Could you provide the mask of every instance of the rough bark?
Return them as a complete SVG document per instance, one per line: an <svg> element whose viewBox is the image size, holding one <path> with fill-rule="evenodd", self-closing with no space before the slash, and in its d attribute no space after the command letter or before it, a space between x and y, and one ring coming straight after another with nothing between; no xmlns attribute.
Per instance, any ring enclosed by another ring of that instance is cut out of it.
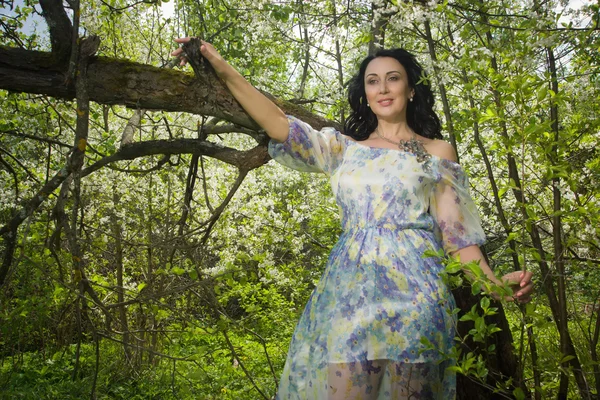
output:
<svg viewBox="0 0 600 400"><path fill-rule="evenodd" d="M145 111L140 109L134 111L134 113L128 122L125 128L121 138L121 148L133 142L133 137L135 133L136 129L139 129L142 117Z"/></svg>
<svg viewBox="0 0 600 400"><path fill-rule="evenodd" d="M62 4L62 0L40 0L39 3L42 9L42 14L46 21L49 29L52 52L53 57L56 62L62 64L67 62L71 54L72 42L72 25Z"/></svg>
<svg viewBox="0 0 600 400"><path fill-rule="evenodd" d="M240 126L256 130L260 129L245 112L217 77L209 73L203 73L195 77L181 72L128 61L103 57L90 58L88 69L87 89L91 101L102 104L120 104L136 109L175 111L218 117ZM66 99L75 99L75 87L67 81L67 70L56 62L51 53L9 48L0 46L0 88L12 91L46 95ZM267 93L263 93L270 98L286 113L302 119L317 129L327 126L333 126L341 130L341 126L314 114L292 103L275 98Z"/></svg>

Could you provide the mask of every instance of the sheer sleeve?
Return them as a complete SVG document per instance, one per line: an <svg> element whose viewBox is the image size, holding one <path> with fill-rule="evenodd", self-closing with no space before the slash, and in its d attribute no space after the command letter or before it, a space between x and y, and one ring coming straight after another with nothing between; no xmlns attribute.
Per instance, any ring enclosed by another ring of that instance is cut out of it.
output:
<svg viewBox="0 0 600 400"><path fill-rule="evenodd" d="M281 164L293 169L305 172L323 172L330 175L335 171L340 164L346 147L346 140L341 133L332 128L324 128L318 132L306 123L292 116L288 116L290 129L288 139L284 142L270 141L268 150L271 157Z"/></svg>
<svg viewBox="0 0 600 400"><path fill-rule="evenodd" d="M471 245L481 245L486 241L477 209L468 191L468 179L462 167L458 164L441 158L438 164L436 180L430 199L430 212L435 219L439 229L438 233L441 237L442 245L447 254Z"/></svg>

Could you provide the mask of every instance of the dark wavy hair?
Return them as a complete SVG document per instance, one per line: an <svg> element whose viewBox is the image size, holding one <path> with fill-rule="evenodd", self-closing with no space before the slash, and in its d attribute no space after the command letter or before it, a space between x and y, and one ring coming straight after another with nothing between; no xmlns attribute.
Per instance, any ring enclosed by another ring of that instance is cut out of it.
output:
<svg viewBox="0 0 600 400"><path fill-rule="evenodd" d="M380 57L390 57L395 59L403 66L407 73L409 86L414 90L413 102L407 102L407 122L410 128L419 135L432 139L442 139L440 120L433 109L434 103L434 97L426 74L422 67L411 53L401 48L395 49L382 49L374 55L367 56L360 65L358 73L350 80L348 88L348 99L352 112L345 123L345 134L359 141L366 140L378 125L377 118L367 104L365 88L365 74L368 64L374 59Z"/></svg>

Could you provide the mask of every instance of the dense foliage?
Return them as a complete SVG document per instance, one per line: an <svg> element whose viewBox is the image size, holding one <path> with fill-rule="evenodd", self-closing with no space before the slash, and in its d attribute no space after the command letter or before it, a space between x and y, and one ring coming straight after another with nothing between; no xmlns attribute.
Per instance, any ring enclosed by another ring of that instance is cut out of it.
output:
<svg viewBox="0 0 600 400"><path fill-rule="evenodd" d="M76 153L79 103L24 91L0 91L0 245L6 274L0 284L0 397L13 399L148 398L264 399L273 397L293 329L339 232L337 210L324 177L298 174L273 163L248 171L204 155L154 153L85 170L122 149L121 140L126 134L132 142L191 138L213 142L242 152L264 142L261 133L204 115L128 108L112 103L91 102L83 172L75 172L19 224L13 250L8 225ZM347 114L344 86L370 48L401 46L417 54L431 76L447 138L457 147L460 161L470 175L471 190L481 210L488 241L484 250L499 274L524 268L535 271L537 292L532 303L522 309L514 305L505 307L524 384L498 383L498 398L597 398L600 392L600 369L597 352L600 329L600 157L599 4L501 0L482 2L455 0L443 2L352 1L174 0L170 1L91 0L66 2L69 18L78 15L80 36L100 35L99 55L168 68L173 37L196 35L209 39L255 86L341 124ZM2 48L48 51L53 47L37 1L4 1L0 19ZM497 330L481 317L499 312L485 297L461 319L474 322L471 339L483 342ZM463 351L457 370L484 384L489 371L480 355ZM511 351L488 346L487 352Z"/></svg>

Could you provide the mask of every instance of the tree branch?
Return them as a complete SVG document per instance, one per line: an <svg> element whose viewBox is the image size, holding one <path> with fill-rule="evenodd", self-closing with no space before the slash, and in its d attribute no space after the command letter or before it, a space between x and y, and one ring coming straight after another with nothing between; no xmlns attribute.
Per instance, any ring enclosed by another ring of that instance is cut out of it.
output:
<svg viewBox="0 0 600 400"><path fill-rule="evenodd" d="M270 160L265 142L249 150L242 151L217 144L209 142L203 142L196 139L178 139L174 140L158 140L146 141L125 146L114 154L100 160L82 171L82 178L113 162L124 160L130 160L151 155L197 154L198 155L206 155L237 167L251 170L259 167Z"/></svg>
<svg viewBox="0 0 600 400"><path fill-rule="evenodd" d="M1 155L0 156L0 164L4 166L6 169L13 177L15 189L15 201L18 201L19 195L19 191L18 178L16 173L10 164L3 159Z"/></svg>
<svg viewBox="0 0 600 400"><path fill-rule="evenodd" d="M16 157L6 150L0 147L0 152L4 153L17 163L27 174L29 176L35 181L39 184L39 179ZM6 165L10 167L7 163ZM14 171L15 170L11 171L14 172Z"/></svg>
<svg viewBox="0 0 600 400"><path fill-rule="evenodd" d="M196 77L181 72L123 60L100 57L92 57L88 66L88 93L91 101L102 104L120 104L136 109L159 110L191 113L201 115L213 116L252 130L261 129L245 112L214 74L203 74ZM42 94L65 99L72 99L76 96L74 85L65 81L67 71L55 62L51 53L24 50L0 46L0 89L29 93ZM298 117L317 129L330 125L341 131L341 125L318 116L299 106L290 102L277 99L267 93L263 92L286 113Z"/></svg>
<svg viewBox="0 0 600 400"><path fill-rule="evenodd" d="M49 143L68 148L71 148L72 146L60 141L49 138L45 138L33 135L27 134L13 130L8 130L4 131L0 131L0 133L20 137L22 137L38 141Z"/></svg>
<svg viewBox="0 0 600 400"><path fill-rule="evenodd" d="M52 52L57 62L61 64L67 62L71 54L72 34L73 27L62 4L62 0L40 0L39 3L42 8L42 14L45 19L49 29Z"/></svg>

